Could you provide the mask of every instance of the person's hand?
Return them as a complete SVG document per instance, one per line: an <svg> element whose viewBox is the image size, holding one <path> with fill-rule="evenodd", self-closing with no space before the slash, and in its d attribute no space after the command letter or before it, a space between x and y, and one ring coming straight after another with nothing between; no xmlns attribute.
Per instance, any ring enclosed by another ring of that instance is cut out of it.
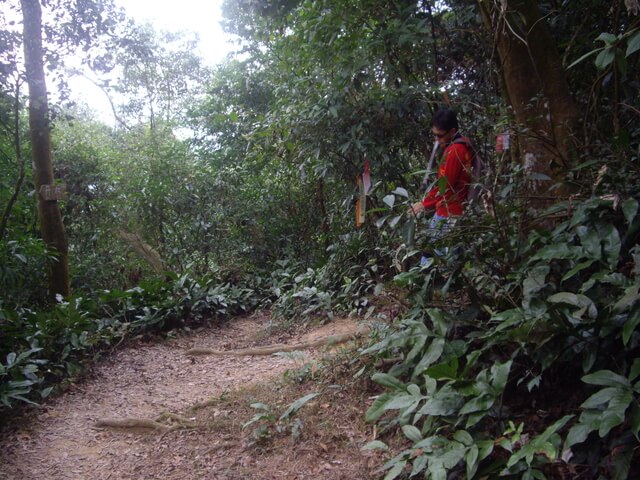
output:
<svg viewBox="0 0 640 480"><path fill-rule="evenodd" d="M425 209L424 205L420 202L416 202L408 209L407 214L412 215L410 214L417 216L421 214Z"/></svg>

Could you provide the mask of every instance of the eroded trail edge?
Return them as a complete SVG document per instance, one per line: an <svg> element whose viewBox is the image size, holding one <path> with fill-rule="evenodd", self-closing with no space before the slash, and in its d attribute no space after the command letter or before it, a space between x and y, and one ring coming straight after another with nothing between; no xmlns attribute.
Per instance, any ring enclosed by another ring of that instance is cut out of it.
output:
<svg viewBox="0 0 640 480"><path fill-rule="evenodd" d="M260 355L256 356L225 355L189 357L184 353L196 345L222 351L252 348L258 342L268 346L270 342L265 327L267 323L265 317L255 316L233 320L224 326L156 343L133 345L114 354L97 364L90 376L41 408L35 418L31 418L23 427L6 432L0 442L2 467L0 479L46 479L207 478L233 478L233 457L216 454L235 442L222 435L218 438L191 439L188 452L178 444L187 437L199 437L203 432L184 430L179 437L166 435L162 429L146 428L150 433L126 429L96 428L105 419L155 419L164 414L177 415L220 395L255 383L267 381L296 366L296 360L287 356ZM294 338L285 339L284 344L309 345L323 345L322 338L347 338L359 332L355 322L343 319ZM278 478L266 473L254 478ZM229 416L234 411L220 413Z"/></svg>

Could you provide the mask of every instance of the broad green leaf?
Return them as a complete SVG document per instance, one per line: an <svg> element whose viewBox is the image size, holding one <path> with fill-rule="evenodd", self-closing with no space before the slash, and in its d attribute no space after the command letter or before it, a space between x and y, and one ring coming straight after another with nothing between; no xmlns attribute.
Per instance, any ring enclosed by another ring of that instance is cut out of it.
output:
<svg viewBox="0 0 640 480"><path fill-rule="evenodd" d="M373 422L379 419L385 412L385 406L387 402L391 400L394 396L394 394L388 392L383 394L376 398L365 414L365 421L369 423Z"/></svg>
<svg viewBox="0 0 640 480"><path fill-rule="evenodd" d="M446 317L444 312L441 309L431 308L426 311L433 325L435 331L439 336L444 337L446 336L449 324L450 323Z"/></svg>
<svg viewBox="0 0 640 480"><path fill-rule="evenodd" d="M530 258L529 264L530 263L537 260L570 259L579 259L583 250L579 247L570 246L566 244L554 243L543 248Z"/></svg>
<svg viewBox="0 0 640 480"><path fill-rule="evenodd" d="M527 463L531 463L535 454L538 453L543 453L552 459L557 457L557 453L555 447L549 443L549 439L569 421L574 416L568 415L563 417L550 426L541 434L530 440L530 442L522 447L509 458L506 466L510 468L526 457Z"/></svg>
<svg viewBox="0 0 640 480"><path fill-rule="evenodd" d="M420 442L423 438L423 437L419 429L412 425L404 425L402 428L403 433L407 438L415 443Z"/></svg>
<svg viewBox="0 0 640 480"><path fill-rule="evenodd" d="M612 397L607 407L603 412L598 433L599 432L601 439L608 434L612 428L616 427L625 421L625 412L633 399L633 395L631 390L626 390L618 389Z"/></svg>
<svg viewBox="0 0 640 480"><path fill-rule="evenodd" d="M392 228L394 228L402 218L402 215L398 215L396 216L391 218L391 219L389 222L389 226Z"/></svg>
<svg viewBox="0 0 640 480"><path fill-rule="evenodd" d="M575 229L581 241L581 244L586 254L593 260L600 260L602 256L601 238L596 229L581 225Z"/></svg>
<svg viewBox="0 0 640 480"><path fill-rule="evenodd" d="M614 312L623 312L629 310L640 298L640 285L637 284L625 289L625 293L622 298L616 302L613 308Z"/></svg>
<svg viewBox="0 0 640 480"><path fill-rule="evenodd" d="M580 263L578 264L564 275L560 281L564 282L583 270L590 267L596 260L595 259L591 259Z"/></svg>
<svg viewBox="0 0 640 480"><path fill-rule="evenodd" d="M421 359L416 366L414 370L414 375L422 375L426 369L438 360L441 356L444 349L445 342L445 338L435 338L427 348L424 354Z"/></svg>
<svg viewBox="0 0 640 480"><path fill-rule="evenodd" d="M407 386L407 389L408 393L415 397L422 397L422 395L420 389L417 385L413 384L411 384Z"/></svg>
<svg viewBox="0 0 640 480"><path fill-rule="evenodd" d="M630 388L631 384L627 378L609 370L600 370L600 371L589 374L582 377L582 381L589 384L606 386L613 387L623 387Z"/></svg>
<svg viewBox="0 0 640 480"><path fill-rule="evenodd" d="M638 201L634 198L630 198L621 203L621 207L626 220L630 225L637 215L639 206ZM637 36L640 38L640 31Z"/></svg>
<svg viewBox="0 0 640 480"><path fill-rule="evenodd" d="M412 470L410 476L410 478L415 476L422 472L426 469L429 459L428 455L419 455L414 461Z"/></svg>
<svg viewBox="0 0 640 480"><path fill-rule="evenodd" d="M444 466L439 463L433 463L429 468L429 475L430 473L429 480L446 480L447 474L446 470L445 470Z"/></svg>
<svg viewBox="0 0 640 480"><path fill-rule="evenodd" d="M388 195L387 195L383 198L383 202L391 208L393 208L393 207L395 203L395 196L391 194Z"/></svg>
<svg viewBox="0 0 640 480"><path fill-rule="evenodd" d="M383 216L379 218L378 218L375 223L376 228L381 228L387 220L390 217L388 216Z"/></svg>
<svg viewBox="0 0 640 480"><path fill-rule="evenodd" d="M511 360L501 364L496 364L491 367L491 383L494 388L497 392L502 392L507 384L508 378L512 363Z"/></svg>
<svg viewBox="0 0 640 480"><path fill-rule="evenodd" d="M457 441L466 446L470 446L474 443L473 438L467 431L463 430L459 430L454 433L453 438Z"/></svg>
<svg viewBox="0 0 640 480"><path fill-rule="evenodd" d="M605 32L603 32L597 37L595 41L603 41L606 45L610 45L614 44L617 40L617 36L613 34Z"/></svg>
<svg viewBox="0 0 640 480"><path fill-rule="evenodd" d="M408 198L409 196L408 191L405 189L401 187L397 187L392 193L398 195Z"/></svg>
<svg viewBox="0 0 640 480"><path fill-rule="evenodd" d="M360 449L365 450L387 450L389 449L387 445L383 442L378 440L374 440L374 441L369 442Z"/></svg>
<svg viewBox="0 0 640 480"><path fill-rule="evenodd" d="M404 460L395 464L387 474L384 478L384 480L392 480L398 477L402 472L408 461Z"/></svg>
<svg viewBox="0 0 640 480"><path fill-rule="evenodd" d="M431 366L425 372L425 374L432 378L437 380L444 379L452 379L456 378L459 365L458 358L454 357L449 363L443 363Z"/></svg>
<svg viewBox="0 0 640 480"><path fill-rule="evenodd" d="M604 252L610 266L613 270L616 267L619 261L619 257L622 244L618 230L612 224L607 224L600 233L603 241Z"/></svg>
<svg viewBox="0 0 640 480"><path fill-rule="evenodd" d="M473 478L477 470L479 463L479 449L477 445L473 444L469 448L465 455L466 469L467 479Z"/></svg>
<svg viewBox="0 0 640 480"><path fill-rule="evenodd" d="M403 224L402 231L402 236L404 241L407 246L411 247L414 245L415 239L416 223L414 218L410 217L408 221Z"/></svg>
<svg viewBox="0 0 640 480"><path fill-rule="evenodd" d="M16 360L17 354L14 352L10 352L6 357L6 361L7 365L5 365L9 368L13 366Z"/></svg>
<svg viewBox="0 0 640 480"><path fill-rule="evenodd" d="M583 351L582 366L583 372L586 373L590 372L593 367L597 358L599 351L598 345L590 344L585 346Z"/></svg>
<svg viewBox="0 0 640 480"><path fill-rule="evenodd" d="M54 387L48 387L44 389L40 392L41 399L42 397L43 399L49 396L53 390Z"/></svg>
<svg viewBox="0 0 640 480"><path fill-rule="evenodd" d="M421 353L429 337L428 335L416 335L415 343L405 359L405 363L409 363Z"/></svg>
<svg viewBox="0 0 640 480"><path fill-rule="evenodd" d="M632 53L633 54L640 49L640 31L631 37L631 38L628 43L626 52L625 57L629 57Z"/></svg>
<svg viewBox="0 0 640 480"><path fill-rule="evenodd" d="M455 414L463 402L463 398L458 392L444 392L440 391L426 401L425 405L420 409L419 413L424 415L437 416L446 416Z"/></svg>
<svg viewBox="0 0 640 480"><path fill-rule="evenodd" d="M600 52L596 58L595 63L596 68L603 70L607 68L613 61L615 57L615 52L613 48L606 48Z"/></svg>
<svg viewBox="0 0 640 480"><path fill-rule="evenodd" d="M463 459L467 449L464 445L458 442L454 441L448 441L444 446L443 454L439 456L441 460L444 467L449 470L453 468ZM439 452L443 450L439 450Z"/></svg>
<svg viewBox="0 0 640 480"><path fill-rule="evenodd" d="M490 440L483 440L475 442L479 448L479 461L486 459L493 452L495 445L494 441Z"/></svg>
<svg viewBox="0 0 640 480"><path fill-rule="evenodd" d="M608 403L619 390L619 387L609 387L602 389L592 395L586 400L581 404L581 407L587 409L587 408L592 409Z"/></svg>
<svg viewBox="0 0 640 480"><path fill-rule="evenodd" d="M388 401L384 407L385 410L400 410L411 406L416 403L419 399L412 395L402 394L397 394Z"/></svg>
<svg viewBox="0 0 640 480"><path fill-rule="evenodd" d="M381 385L391 389L395 389L404 390L406 385L401 381L395 377L389 374L385 373L375 373L372 377L373 381Z"/></svg>
<svg viewBox="0 0 640 480"><path fill-rule="evenodd" d="M534 295L547 285L546 278L550 270L549 265L536 265L534 268L530 269L526 277L523 282L523 295L528 298Z"/></svg>
<svg viewBox="0 0 640 480"><path fill-rule="evenodd" d="M632 381L634 381L639 375L640 377L640 358L635 358L630 369L629 377L628 378Z"/></svg>
<svg viewBox="0 0 640 480"><path fill-rule="evenodd" d="M584 423L577 423L576 425L572 426L567 435L565 443L565 448L569 448L576 444L583 443L591 432L597 430L599 425L591 423L590 424Z"/></svg>
<svg viewBox="0 0 640 480"><path fill-rule="evenodd" d="M495 397L488 395L484 395L475 397L470 400L460 409L459 414L461 415L473 413L486 411L493 405L495 401Z"/></svg>
<svg viewBox="0 0 640 480"><path fill-rule="evenodd" d="M592 300L588 297L584 295L571 293L572 292L559 292L547 298L547 301L551 303L565 303L580 308L584 307L588 307L594 305Z"/></svg>
<svg viewBox="0 0 640 480"><path fill-rule="evenodd" d="M286 411L281 415L280 419L281 421L287 419L296 413L307 403L319 395L319 393L311 393L297 400L290 404Z"/></svg>
<svg viewBox="0 0 640 480"><path fill-rule="evenodd" d="M631 467L631 463L634 455L635 447L628 443L624 443L615 449L615 454L611 454L610 467L610 475L611 480L627 480L630 478L629 473Z"/></svg>
<svg viewBox="0 0 640 480"><path fill-rule="evenodd" d="M631 337L636 330L640 322L640 308L634 308L628 317L624 325L622 334L623 344L627 346Z"/></svg>

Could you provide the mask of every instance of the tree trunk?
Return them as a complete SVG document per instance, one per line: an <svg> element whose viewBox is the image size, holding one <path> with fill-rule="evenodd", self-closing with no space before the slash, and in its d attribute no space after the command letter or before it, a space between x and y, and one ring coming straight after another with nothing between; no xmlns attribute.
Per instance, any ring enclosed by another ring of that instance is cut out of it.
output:
<svg viewBox="0 0 640 480"><path fill-rule="evenodd" d="M36 192L39 192L42 185L52 185L54 181L52 162L50 130L48 115L48 102L43 61L42 34L42 13L39 0L21 0L24 27L23 27L26 76L29 89L29 121ZM57 201L46 201L38 194L38 211L42 238L57 258L49 268L49 293L53 298L57 295L68 296L70 292L68 265L68 246L66 234L60 210Z"/></svg>
<svg viewBox="0 0 640 480"><path fill-rule="evenodd" d="M541 16L535 0L506 0L499 2L491 0L478 0L486 24L494 34L495 44L501 64L502 84L506 103L512 107L515 119L520 126L517 140L525 170L531 174L536 173L550 177L551 181L541 180L541 175L530 177L529 193L540 196L556 196L568 192L565 187L550 192L549 187L563 181L566 172L574 163L574 130L578 116L577 108L571 95L556 43L545 20Z"/></svg>

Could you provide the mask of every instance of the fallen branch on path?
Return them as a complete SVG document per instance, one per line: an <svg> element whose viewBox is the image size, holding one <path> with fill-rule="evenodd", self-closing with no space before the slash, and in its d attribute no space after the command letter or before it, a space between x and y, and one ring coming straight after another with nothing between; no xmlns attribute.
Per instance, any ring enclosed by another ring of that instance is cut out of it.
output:
<svg viewBox="0 0 640 480"><path fill-rule="evenodd" d="M192 428L196 426L195 422L175 414L169 412L165 412L158 416L155 420L140 418L123 418L119 419L115 418L98 420L94 425L97 428L110 428L133 429L138 428L169 431L181 427L187 427ZM164 419L169 419L177 423L176 425L166 425L159 422Z"/></svg>
<svg viewBox="0 0 640 480"><path fill-rule="evenodd" d="M137 418L124 418L120 419L99 419L93 426L100 428L121 428L125 429L134 428L144 428L162 430L168 429L169 427L153 420Z"/></svg>
<svg viewBox="0 0 640 480"><path fill-rule="evenodd" d="M270 355L281 352L288 352L304 350L321 346L331 346L341 344L360 336L363 332L355 332L343 334L329 336L306 342L302 342L290 344L276 344L268 346L236 350L219 350L204 348L193 348L186 351L186 355L206 355L229 356L254 356Z"/></svg>

